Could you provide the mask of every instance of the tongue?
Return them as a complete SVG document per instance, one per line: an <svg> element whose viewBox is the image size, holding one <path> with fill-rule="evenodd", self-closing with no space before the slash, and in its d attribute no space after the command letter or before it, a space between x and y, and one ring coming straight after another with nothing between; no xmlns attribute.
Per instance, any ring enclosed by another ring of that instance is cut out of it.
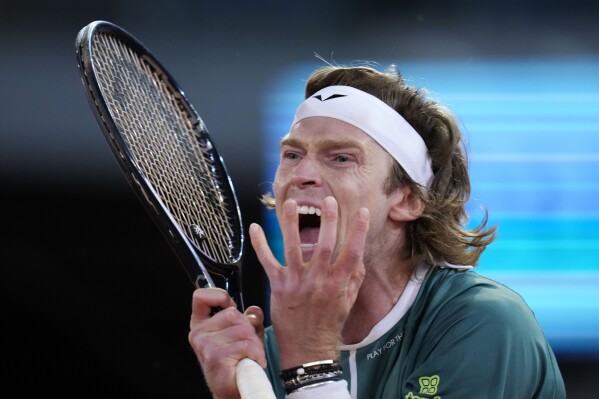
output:
<svg viewBox="0 0 599 399"><path fill-rule="evenodd" d="M318 242L319 231L319 227L304 227L300 232L300 239L302 244L314 244Z"/></svg>

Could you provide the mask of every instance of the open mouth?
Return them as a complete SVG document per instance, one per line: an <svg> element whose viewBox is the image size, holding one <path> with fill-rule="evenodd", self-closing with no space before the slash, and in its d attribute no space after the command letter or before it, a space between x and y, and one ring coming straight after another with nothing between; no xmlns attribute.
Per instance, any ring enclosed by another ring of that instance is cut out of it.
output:
<svg viewBox="0 0 599 399"><path fill-rule="evenodd" d="M321 213L320 209L312 206L307 206L298 206L300 238L302 245L313 245L317 243L320 229L320 217Z"/></svg>

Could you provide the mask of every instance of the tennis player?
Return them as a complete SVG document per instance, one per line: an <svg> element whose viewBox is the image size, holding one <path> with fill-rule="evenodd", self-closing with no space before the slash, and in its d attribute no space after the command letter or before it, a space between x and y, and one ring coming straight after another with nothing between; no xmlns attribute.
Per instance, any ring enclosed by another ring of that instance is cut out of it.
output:
<svg viewBox="0 0 599 399"><path fill-rule="evenodd" d="M217 289L199 289L194 292L189 341L200 362L207 383L216 399L239 398L235 380L235 366L241 358L250 357L265 367L278 398L445 399L482 398L566 398L564 384L556 359L531 309L516 292L474 271L485 248L495 239L495 226L488 226L486 216L475 229L467 229L468 216L465 209L471 190L463 137L451 113L421 90L407 84L393 66L382 73L369 67L327 67L315 71L307 81L305 101L299 105L290 129L280 143L280 162L273 183L273 193L262 198L265 204L275 208L284 241L285 265L279 264L268 245L263 231L257 223L250 226L250 240L271 284L270 315L273 325L263 329L263 310L252 306L242 315L224 291ZM213 307L220 307L224 310L211 317Z"/></svg>

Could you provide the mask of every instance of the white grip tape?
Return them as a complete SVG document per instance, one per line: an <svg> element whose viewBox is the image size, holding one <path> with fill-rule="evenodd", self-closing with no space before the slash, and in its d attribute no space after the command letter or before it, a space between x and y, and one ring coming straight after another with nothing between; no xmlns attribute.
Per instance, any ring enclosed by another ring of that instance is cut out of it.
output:
<svg viewBox="0 0 599 399"><path fill-rule="evenodd" d="M239 392L242 399L276 399L271 383L262 367L256 362L246 357L239 362L236 368L236 380Z"/></svg>

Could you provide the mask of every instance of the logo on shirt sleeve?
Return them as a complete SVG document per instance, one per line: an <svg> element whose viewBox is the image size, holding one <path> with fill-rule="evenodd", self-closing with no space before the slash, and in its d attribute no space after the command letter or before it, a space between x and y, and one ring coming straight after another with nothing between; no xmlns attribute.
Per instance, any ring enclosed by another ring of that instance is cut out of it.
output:
<svg viewBox="0 0 599 399"><path fill-rule="evenodd" d="M441 378L437 375L432 376L423 376L419 378L420 388L420 393L433 394L437 393L438 386Z"/></svg>
<svg viewBox="0 0 599 399"><path fill-rule="evenodd" d="M428 396L430 395L434 395L437 393L438 387L440 383L440 377L437 375L430 376L423 376L419 378L420 389L419 394L427 395L423 397L415 395L413 392L409 392L403 399L440 399L442 398L439 396Z"/></svg>

